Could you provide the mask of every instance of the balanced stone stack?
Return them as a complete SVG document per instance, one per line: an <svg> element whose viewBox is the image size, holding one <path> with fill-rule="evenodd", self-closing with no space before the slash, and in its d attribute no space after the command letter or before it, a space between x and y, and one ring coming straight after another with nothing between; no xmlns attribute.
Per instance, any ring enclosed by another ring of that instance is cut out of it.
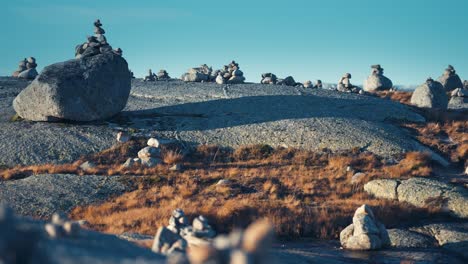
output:
<svg viewBox="0 0 468 264"><path fill-rule="evenodd" d="M76 121L90 121L107 119L119 113L126 105L131 90L131 75L126 61L121 56L121 50L113 51L103 35L104 31L99 20L94 23L96 35L88 38L88 42L78 45L75 50L76 58L68 61L56 63L46 67L27 88L22 91L14 100L13 106L18 115L25 119L33 121L59 121L63 120Z"/></svg>
<svg viewBox="0 0 468 264"><path fill-rule="evenodd" d="M276 84L278 79L276 75L272 73L264 73L263 75L262 73L262 78L261 83L264 84Z"/></svg>
<svg viewBox="0 0 468 264"><path fill-rule="evenodd" d="M216 233L208 223L207 219L203 216L199 216L193 220L193 224L190 225L184 211L178 208L173 211L169 220L169 225L165 227L160 227L155 236L152 248L154 252L165 254L170 254L179 251L184 252L188 246L196 246L208 244L211 239L215 237Z"/></svg>
<svg viewBox="0 0 468 264"><path fill-rule="evenodd" d="M150 68L148 71L148 75L144 77L144 80L145 82L150 81L156 81L157 77L152 71Z"/></svg>
<svg viewBox="0 0 468 264"><path fill-rule="evenodd" d="M38 74L36 67L37 67L36 60L33 56L23 60L19 62L19 66L18 70L13 73L12 76L15 77L31 80L35 79Z"/></svg>
<svg viewBox="0 0 468 264"><path fill-rule="evenodd" d="M181 76L181 80L185 82L207 82L213 80L211 76L213 71L212 68L205 64L204 64L197 68L193 68L189 69L187 73L185 73Z"/></svg>
<svg viewBox="0 0 468 264"><path fill-rule="evenodd" d="M122 50L119 48L114 51L107 41L106 37L104 35L106 31L102 28L102 24L98 18L94 23L95 28L94 32L94 36L87 36L87 42L76 46L75 51L75 58L78 59L95 55L113 52L117 55L122 56Z"/></svg>
<svg viewBox="0 0 468 264"><path fill-rule="evenodd" d="M457 88L462 88L463 84L460 78L456 73L455 69L452 65L448 65L447 69L445 70L443 75L439 78L439 82L442 84L446 91L451 91Z"/></svg>
<svg viewBox="0 0 468 264"><path fill-rule="evenodd" d="M364 83L364 90L369 92L387 90L391 89L393 86L393 84L391 80L383 75L384 69L378 64L376 65L372 65L371 67L372 69L371 74L366 80Z"/></svg>
<svg viewBox="0 0 468 264"><path fill-rule="evenodd" d="M447 107L451 109L452 110L467 110L468 108L468 89L456 88L451 93L451 97Z"/></svg>
<svg viewBox="0 0 468 264"><path fill-rule="evenodd" d="M313 88L323 88L323 85L321 80L317 80L317 82L314 86Z"/></svg>
<svg viewBox="0 0 468 264"><path fill-rule="evenodd" d="M337 88L338 91L342 92L359 93L361 89L358 87L351 84L350 80L352 77L350 73L345 73L338 83Z"/></svg>
<svg viewBox="0 0 468 264"><path fill-rule="evenodd" d="M167 71L163 69L162 69L157 73L156 77L157 75L157 80L169 80L171 79Z"/></svg>
<svg viewBox="0 0 468 264"><path fill-rule="evenodd" d="M244 83L245 79L243 75L243 73L240 69L239 64L234 61L233 60L230 64L226 65L221 69L216 71L212 74L212 78L214 77L216 82L219 84L225 84L223 83L234 84L239 84Z"/></svg>
<svg viewBox="0 0 468 264"><path fill-rule="evenodd" d="M376 219L370 207L366 205L363 205L357 209L353 217L353 223L344 229L340 234L340 241L343 248L353 250L374 250L390 246L390 240L385 226Z"/></svg>
<svg viewBox="0 0 468 264"><path fill-rule="evenodd" d="M435 81L431 78L428 78L425 83L417 88L413 93L411 99L411 104L421 108L447 109L448 103L448 98L445 90L441 83Z"/></svg>

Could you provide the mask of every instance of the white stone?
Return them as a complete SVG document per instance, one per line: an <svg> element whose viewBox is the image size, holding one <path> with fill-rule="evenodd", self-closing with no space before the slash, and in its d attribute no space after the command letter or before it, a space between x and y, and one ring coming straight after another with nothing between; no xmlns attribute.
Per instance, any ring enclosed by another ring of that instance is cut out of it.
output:
<svg viewBox="0 0 468 264"><path fill-rule="evenodd" d="M158 140L155 138L151 138L147 141L147 145L153 147L158 148L160 147L160 143L159 140Z"/></svg>

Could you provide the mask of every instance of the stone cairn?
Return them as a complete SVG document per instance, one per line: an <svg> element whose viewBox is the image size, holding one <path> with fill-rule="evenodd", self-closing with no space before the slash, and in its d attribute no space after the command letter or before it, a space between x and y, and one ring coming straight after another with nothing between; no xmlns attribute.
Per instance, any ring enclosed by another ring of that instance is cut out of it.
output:
<svg viewBox="0 0 468 264"><path fill-rule="evenodd" d="M35 78L38 74L36 67L37 67L36 60L33 56L23 60L19 62L19 68L11 75L14 77L22 78L30 80L35 79Z"/></svg>
<svg viewBox="0 0 468 264"><path fill-rule="evenodd" d="M79 222L71 221L64 215L60 213L54 213L52 216L51 222L45 225L45 229L47 233L50 238L55 239L65 237L75 237L79 236L81 226Z"/></svg>
<svg viewBox="0 0 468 264"><path fill-rule="evenodd" d="M162 69L156 74L158 75L156 75L158 80L170 80L171 78L166 70Z"/></svg>
<svg viewBox="0 0 468 264"><path fill-rule="evenodd" d="M126 162L121 166L125 168L130 168L141 165L145 167L151 168L163 163L161 155L160 141L155 138L150 138L147 142L147 146L142 149L138 152L138 158L128 158ZM122 139L122 136L119 138Z"/></svg>
<svg viewBox="0 0 468 264"><path fill-rule="evenodd" d="M224 65L222 69L214 71L211 75L211 78L215 78L216 83L221 84L239 84L244 83L245 79L243 75L243 73L240 69L239 64L234 61L230 61L232 62L227 65Z"/></svg>
<svg viewBox="0 0 468 264"><path fill-rule="evenodd" d="M351 84L350 80L352 77L350 73L347 73L343 75L338 83L337 88L338 91L342 92L357 93L361 93L361 89L358 87Z"/></svg>
<svg viewBox="0 0 468 264"><path fill-rule="evenodd" d="M209 244L209 241L215 237L216 233L210 225L205 217L199 216L193 220L192 226L190 225L184 211L178 208L173 211L169 220L169 225L165 227L160 227L157 232L154 239L152 249L153 252L169 255L175 252L179 252L184 253L189 245L197 245L195 246Z"/></svg>
<svg viewBox="0 0 468 264"><path fill-rule="evenodd" d="M430 108L443 109L447 109L448 103L448 99L445 88L438 82L429 77L424 84L415 89L412 95L411 100L411 104L421 108Z"/></svg>
<svg viewBox="0 0 468 264"><path fill-rule="evenodd" d="M158 80L157 79L157 78L156 74L153 73L151 69L148 70L148 75L144 77L144 81L146 82L150 82Z"/></svg>
<svg viewBox="0 0 468 264"><path fill-rule="evenodd" d="M311 88L315 89L319 88L323 88L322 82L321 80L317 80L316 84L314 85L313 86L312 81L309 80L303 83L303 88Z"/></svg>
<svg viewBox="0 0 468 264"><path fill-rule="evenodd" d="M353 250L374 250L390 246L390 240L385 226L376 219L370 207L364 204L356 210L353 219L353 223L340 232L340 241L343 248Z"/></svg>
<svg viewBox="0 0 468 264"><path fill-rule="evenodd" d="M75 58L78 59L106 53L113 52L118 55L122 57L122 51L119 47L114 51L107 41L106 37L104 35L106 31L102 28L102 24L98 18L94 23L95 28L93 36L87 36L87 42L76 46L75 51Z"/></svg>
<svg viewBox="0 0 468 264"><path fill-rule="evenodd" d="M263 75L262 73L262 78L261 83L264 84L276 84L278 79L276 75L272 73L264 73Z"/></svg>
<svg viewBox="0 0 468 264"><path fill-rule="evenodd" d="M390 90L393 86L393 84L391 80L383 75L384 71L380 64L376 64L371 66L371 74L366 80L364 84L364 90L367 91L371 91Z"/></svg>
<svg viewBox="0 0 468 264"><path fill-rule="evenodd" d="M204 64L199 67L189 69L187 73L185 73L181 76L181 80L185 82L206 82L213 81L212 74L213 71L212 68L205 64Z"/></svg>
<svg viewBox="0 0 468 264"><path fill-rule="evenodd" d="M317 80L317 81L313 88L323 88L323 85L321 80Z"/></svg>
<svg viewBox="0 0 468 264"><path fill-rule="evenodd" d="M464 86L460 78L456 73L456 71L452 65L448 65L443 74L439 79L439 82L442 84L446 91L451 91L457 88L461 88Z"/></svg>

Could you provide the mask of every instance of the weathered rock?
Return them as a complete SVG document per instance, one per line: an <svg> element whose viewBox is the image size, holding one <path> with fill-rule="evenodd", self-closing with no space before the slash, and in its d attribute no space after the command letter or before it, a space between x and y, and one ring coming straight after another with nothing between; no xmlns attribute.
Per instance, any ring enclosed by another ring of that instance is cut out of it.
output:
<svg viewBox="0 0 468 264"><path fill-rule="evenodd" d="M305 82L304 81L303 86L305 88L312 88L313 86L312 82L309 80Z"/></svg>
<svg viewBox="0 0 468 264"><path fill-rule="evenodd" d="M430 179L422 178L411 178L401 182L397 189L398 196L398 200L401 201L407 202L416 206L422 207L427 206L430 202L438 200L441 206L448 210L457 217L466 218L468 217L468 196L467 191L461 188L458 188L442 182Z"/></svg>
<svg viewBox="0 0 468 264"><path fill-rule="evenodd" d="M159 140L158 140L155 138L151 138L147 141L147 145L151 147L158 148L159 148L160 144Z"/></svg>
<svg viewBox="0 0 468 264"><path fill-rule="evenodd" d="M453 68L451 69L447 69L445 73L439 78L439 81L445 89L446 91L450 91L457 88L463 88L463 84L459 76L456 74L454 69Z"/></svg>
<svg viewBox="0 0 468 264"><path fill-rule="evenodd" d="M38 73L36 69L34 68L30 68L26 70L21 72L17 75L18 78L22 78L26 79L31 80L35 79L38 75Z"/></svg>
<svg viewBox="0 0 468 264"><path fill-rule="evenodd" d="M280 81L277 82L277 84L289 86L295 86L296 84L296 82L292 76L289 76L285 78Z"/></svg>
<svg viewBox="0 0 468 264"><path fill-rule="evenodd" d="M138 157L143 160L144 159L154 157L152 158L156 158L160 157L161 151L160 153L160 149L152 146L148 146L142 149L138 152Z"/></svg>
<svg viewBox="0 0 468 264"><path fill-rule="evenodd" d="M458 254L464 257L464 258L468 258L468 223L441 223L439 224L430 224L418 227L411 228L411 230L434 238L440 247L441 246L445 249Z"/></svg>
<svg viewBox="0 0 468 264"><path fill-rule="evenodd" d="M392 89L393 85L392 81L388 78L382 75L372 74L366 79L364 83L364 87L363 87L365 91L378 91Z"/></svg>
<svg viewBox="0 0 468 264"><path fill-rule="evenodd" d="M448 109L453 110L459 111L463 111L468 109L468 97L451 97L449 102L448 103Z"/></svg>
<svg viewBox="0 0 468 264"><path fill-rule="evenodd" d="M125 143L129 141L131 137L125 132L121 131L117 133L117 135L116 140L120 143Z"/></svg>
<svg viewBox="0 0 468 264"><path fill-rule="evenodd" d="M89 171L95 168L96 166L93 162L87 161L83 163L78 167L82 170L85 171Z"/></svg>
<svg viewBox="0 0 468 264"><path fill-rule="evenodd" d="M129 95L131 78L126 61L122 57L108 53L80 59L76 59L47 66L33 82L14 99L13 106L18 115L25 119L36 121L55 121L60 120L89 121L105 119L113 116L120 112L125 106Z"/></svg>
<svg viewBox="0 0 468 264"><path fill-rule="evenodd" d="M366 192L371 194L375 196L375 197L389 199L398 199L397 192L398 183L396 180L388 179L380 179L378 180L374 180L369 182L364 185L364 189Z"/></svg>
<svg viewBox="0 0 468 264"><path fill-rule="evenodd" d="M220 73L219 76L218 74L215 80L217 84L225 84L226 82L224 78Z"/></svg>
<svg viewBox="0 0 468 264"><path fill-rule="evenodd" d="M448 99L444 87L440 83L429 78L425 83L417 88L413 93L411 99L411 104L415 105L422 108L430 108L443 109L447 109L448 103Z"/></svg>
<svg viewBox="0 0 468 264"><path fill-rule="evenodd" d="M435 240L429 236L425 235L415 232L407 230L397 229L389 229L388 232L391 244L392 247L399 248L426 248L433 247L437 244Z"/></svg>
<svg viewBox="0 0 468 264"><path fill-rule="evenodd" d="M152 247L152 251L157 253L168 254L174 251L180 250L181 251L185 251L187 245L179 234L173 232L165 227L160 227L156 233Z"/></svg>
<svg viewBox="0 0 468 264"><path fill-rule="evenodd" d="M356 184L354 183L358 183L360 182L365 178L366 174L361 172L358 172L353 175L351 179L351 183Z"/></svg>
<svg viewBox="0 0 468 264"><path fill-rule="evenodd" d="M344 229L340 234L340 241L343 248L354 250L373 250L382 248L390 245L388 234L384 226L376 220L372 211L366 204L357 209L353 217L353 223Z"/></svg>
<svg viewBox="0 0 468 264"><path fill-rule="evenodd" d="M122 164L122 167L125 168L130 168L134 166L135 164L135 162L133 158L128 158L124 164Z"/></svg>
<svg viewBox="0 0 468 264"><path fill-rule="evenodd" d="M163 161L159 158L150 157L148 158L142 158L141 160L141 164L146 167L151 168L163 163Z"/></svg>
<svg viewBox="0 0 468 264"><path fill-rule="evenodd" d="M241 76L232 76L227 82L227 83L232 84L240 84L244 83L245 79L245 77Z"/></svg>

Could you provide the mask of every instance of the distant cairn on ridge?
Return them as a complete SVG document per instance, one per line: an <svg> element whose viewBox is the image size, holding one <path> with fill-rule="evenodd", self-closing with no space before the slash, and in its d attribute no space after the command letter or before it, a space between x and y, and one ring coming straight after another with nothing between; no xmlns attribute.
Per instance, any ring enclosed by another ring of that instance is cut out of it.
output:
<svg viewBox="0 0 468 264"><path fill-rule="evenodd" d="M447 69L446 69L441 77L439 77L439 81L445 89L447 91L451 91L457 88L463 88L464 86L460 78L456 72L456 71L452 65L448 65Z"/></svg>
<svg viewBox="0 0 468 264"><path fill-rule="evenodd" d="M390 90L393 86L393 84L391 80L383 75L384 70L379 63L371 66L371 74L366 80L364 83L364 90L369 92L386 90Z"/></svg>
<svg viewBox="0 0 468 264"><path fill-rule="evenodd" d="M78 59L95 55L102 54L109 52L113 52L118 55L122 57L122 51L119 47L114 51L107 41L106 37L104 35L106 31L102 28L102 24L98 18L94 23L95 28L94 31L95 35L87 37L87 42L76 46L75 51L75 58Z"/></svg>
<svg viewBox="0 0 468 264"><path fill-rule="evenodd" d="M209 65L204 64L199 67L189 69L188 72L183 74L180 78L185 82L215 82L219 84L239 84L244 83L245 79L243 73L240 69L239 64L233 61L221 69L213 71L212 67L207 66Z"/></svg>
<svg viewBox="0 0 468 264"><path fill-rule="evenodd" d="M26 59L24 59L19 62L18 69L11 75L14 77L26 79L31 80L35 79L35 78L38 74L36 67L37 67L36 60L34 57L30 57Z"/></svg>
<svg viewBox="0 0 468 264"><path fill-rule="evenodd" d="M340 79L337 86L337 90L341 92L358 93L362 93L361 90L362 92L361 88L352 84L351 84L350 80L352 77L353 76L349 73L345 73Z"/></svg>

